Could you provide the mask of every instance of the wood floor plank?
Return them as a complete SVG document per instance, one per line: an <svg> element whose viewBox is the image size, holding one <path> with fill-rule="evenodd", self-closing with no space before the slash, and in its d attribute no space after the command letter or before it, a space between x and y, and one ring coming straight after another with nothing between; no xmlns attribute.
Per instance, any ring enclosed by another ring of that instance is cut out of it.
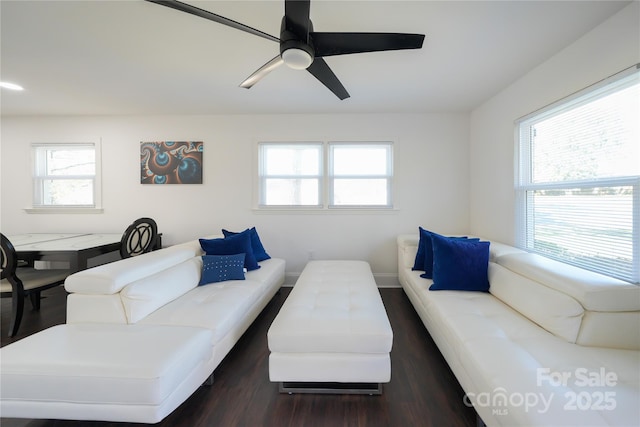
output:
<svg viewBox="0 0 640 427"><path fill-rule="evenodd" d="M291 288L282 288L215 371L214 385L201 387L183 404L157 426L166 427L258 426L271 427L324 427L451 426L470 427L476 425L476 412L463 404L463 391L401 288L386 288L380 290L394 333L391 382L384 385L382 396L346 395L280 394L277 385L268 380L268 351L266 333ZM17 336L13 338L6 337L10 316L10 299L3 299L0 307L2 334L0 341L2 346L48 327L65 322L66 294L63 287L45 291L40 312L33 312L26 308L23 323ZM1 427L115 427L140 426L140 424L59 420L36 420L0 418Z"/></svg>

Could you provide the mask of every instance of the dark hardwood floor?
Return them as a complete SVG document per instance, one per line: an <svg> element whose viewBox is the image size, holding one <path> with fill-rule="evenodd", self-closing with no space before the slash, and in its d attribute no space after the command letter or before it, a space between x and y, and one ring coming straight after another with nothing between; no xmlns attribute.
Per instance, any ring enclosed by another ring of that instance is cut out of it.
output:
<svg viewBox="0 0 640 427"><path fill-rule="evenodd" d="M476 426L476 412L463 404L463 391L401 288L380 289L394 333L391 382L384 385L382 396L346 395L279 394L277 385L268 381L268 352L266 334L271 323L289 293L290 288L282 288L215 371L215 383L211 386L203 386L170 415L157 425L165 427L262 426L284 427L345 426L389 426L398 427L421 426ZM13 339L6 337L10 313L10 299L1 299L2 346L47 327L65 322L65 293L62 286L45 292L40 312L30 311L27 305L19 334ZM0 418L1 427L29 427L142 426L138 424L78 421L13 419Z"/></svg>

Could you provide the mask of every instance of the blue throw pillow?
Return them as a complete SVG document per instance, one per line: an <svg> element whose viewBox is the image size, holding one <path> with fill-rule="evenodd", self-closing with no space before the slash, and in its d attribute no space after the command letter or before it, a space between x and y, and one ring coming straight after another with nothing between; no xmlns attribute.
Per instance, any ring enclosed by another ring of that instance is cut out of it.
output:
<svg viewBox="0 0 640 427"><path fill-rule="evenodd" d="M251 243L250 234L248 233L241 233L239 234L223 238L211 239L199 239L200 244L206 255L231 255L243 253L245 254L245 259L244 266L248 272L260 268L253 254Z"/></svg>
<svg viewBox="0 0 640 427"><path fill-rule="evenodd" d="M419 240L417 252L412 269L413 270L425 271L424 265L425 259L425 251L427 246L431 246L430 232L426 230L419 226Z"/></svg>
<svg viewBox="0 0 640 427"><path fill-rule="evenodd" d="M432 238L434 262L433 267L433 283L429 290L459 290L488 292L489 288L488 274L489 248L490 242L476 241L469 239L455 239L433 234Z"/></svg>
<svg viewBox="0 0 640 427"><path fill-rule="evenodd" d="M257 262L263 261L271 258L266 252L262 244L256 229L257 228L253 227L242 232L243 233L249 233L251 237L251 241L253 252ZM222 228L223 235L226 237L233 235L240 234L239 232L233 232Z"/></svg>
<svg viewBox="0 0 640 427"><path fill-rule="evenodd" d="M231 255L206 255L202 256L203 265L202 269L201 278L198 286L230 280L245 280L244 269L245 253Z"/></svg>
<svg viewBox="0 0 640 427"><path fill-rule="evenodd" d="M420 270L425 272L419 277L430 279L433 277L433 254L432 235L436 235L444 237L436 233L426 230L419 226L420 238L416 258L412 270ZM466 235L461 237L450 237L453 239L467 239ZM476 237L469 240L480 241Z"/></svg>

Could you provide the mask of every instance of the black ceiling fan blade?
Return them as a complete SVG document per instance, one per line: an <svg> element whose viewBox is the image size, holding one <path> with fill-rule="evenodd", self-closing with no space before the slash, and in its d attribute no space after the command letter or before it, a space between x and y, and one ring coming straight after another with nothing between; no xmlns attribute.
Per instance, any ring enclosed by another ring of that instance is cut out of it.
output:
<svg viewBox="0 0 640 427"><path fill-rule="evenodd" d="M285 0L285 18L287 29L295 34L302 41L307 42L309 32L310 18L309 20L310 10L310 0Z"/></svg>
<svg viewBox="0 0 640 427"><path fill-rule="evenodd" d="M248 89L257 83L268 74L272 71L277 68L284 63L284 62L280 55L278 55L268 62L261 67L253 73L238 86Z"/></svg>
<svg viewBox="0 0 640 427"><path fill-rule="evenodd" d="M418 49L422 47L425 35L421 34L389 33L352 33L330 32L311 32L310 37L312 40L315 51L315 56L319 57L369 52L409 49Z"/></svg>
<svg viewBox="0 0 640 427"><path fill-rule="evenodd" d="M337 96L341 100L351 97L349 94L325 61L320 58L315 58L312 64L306 69Z"/></svg>
<svg viewBox="0 0 640 427"><path fill-rule="evenodd" d="M243 24L216 14L176 0L146 0L146 1L157 4L204 18L254 35L276 42L280 42L279 38L273 36L256 29Z"/></svg>

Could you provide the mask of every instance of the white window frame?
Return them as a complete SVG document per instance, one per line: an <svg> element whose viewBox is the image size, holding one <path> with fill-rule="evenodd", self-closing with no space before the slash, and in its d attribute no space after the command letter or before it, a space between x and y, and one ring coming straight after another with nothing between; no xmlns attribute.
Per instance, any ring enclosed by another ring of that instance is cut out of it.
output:
<svg viewBox="0 0 640 427"><path fill-rule="evenodd" d="M257 162L256 193L254 205L257 210L285 210L314 212L327 211L343 212L351 210L362 211L393 211L394 167L394 143L390 140L379 141L371 140L347 141L343 140L339 141L331 141L289 141L285 142L263 141L257 143ZM333 174L333 147L346 145L365 148L375 146L385 146L388 152L386 173L371 175L348 175L348 178L359 179L385 179L387 183L387 203L382 205L352 204L337 204L333 202L333 188L334 180L342 178L338 175ZM263 147L278 146L311 145L319 146L321 151L319 170L320 174L316 176L306 176L302 175L290 176L270 176L265 173L266 169ZM310 177L319 179L319 200L317 205L266 205L266 180L274 177L279 178Z"/></svg>
<svg viewBox="0 0 640 427"><path fill-rule="evenodd" d="M351 209L355 208L378 209L388 209L393 208L392 196L393 180L393 142L328 142L328 149L329 156L327 177L329 193L328 196L328 207L334 209ZM383 147L386 152L386 171L381 174L375 174L361 175L351 174L342 176L334 172L334 149L339 147L364 148ZM368 204L364 205L352 204L339 204L335 202L334 190L336 181L342 179L371 180L386 180L386 202L383 204Z"/></svg>
<svg viewBox="0 0 640 427"><path fill-rule="evenodd" d="M258 206L261 208L276 208L298 209L321 208L324 190L323 183L324 157L323 142L261 142L257 144L259 153L258 178L259 185L258 196ZM290 146L314 148L318 149L318 164L317 166L318 174L268 174L265 156L267 149L274 147L292 147ZM317 179L318 183L318 187L317 192L318 196L318 200L316 204L305 204L285 205L267 204L266 198L267 181L271 179L291 179L296 180L313 179Z"/></svg>
<svg viewBox="0 0 640 427"><path fill-rule="evenodd" d="M102 213L101 156L101 141L95 142L42 143L35 143L31 144L32 158L32 207L25 209L28 213ZM64 148L71 149L89 149L93 148L95 157L95 174L70 175L62 176L56 175L52 176L46 175L46 168L43 162L42 156L47 150ZM48 204L45 201L46 196L43 192L44 184L44 180L68 180L70 179L83 179L92 181L93 199L93 203L89 204L74 205Z"/></svg>
<svg viewBox="0 0 640 427"><path fill-rule="evenodd" d="M585 105L600 98L637 83L640 78L640 63L613 76L526 116L516 121L516 180L515 184L516 196L516 246L563 262L637 284L640 278L640 176L607 177L556 182L533 182L532 173L531 145L533 136L531 130L535 124L580 106ZM631 213L632 228L631 243L631 264L623 269L595 260L575 260L560 254L549 253L536 247L534 233L535 215L532 209L534 192L547 190L590 190L596 188L614 188L617 187L631 187L633 191Z"/></svg>

